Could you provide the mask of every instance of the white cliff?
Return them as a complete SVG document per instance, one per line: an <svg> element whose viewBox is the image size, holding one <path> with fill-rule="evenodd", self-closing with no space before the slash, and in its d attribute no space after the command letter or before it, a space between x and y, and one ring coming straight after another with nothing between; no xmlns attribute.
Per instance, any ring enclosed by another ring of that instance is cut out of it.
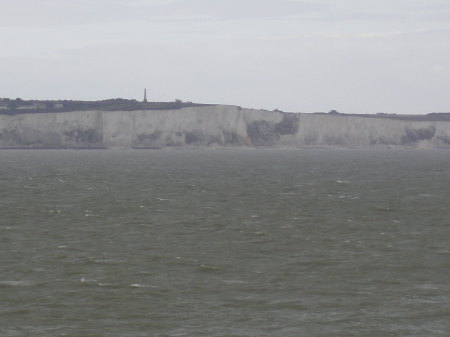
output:
<svg viewBox="0 0 450 337"><path fill-rule="evenodd" d="M0 148L91 148L100 147L145 148L183 146L195 147L246 146L253 147L268 146L291 147L312 147L325 146L350 147L395 146L424 147L450 147L450 121L425 120L421 121L398 119L362 117L345 115L322 114L286 113L275 111L244 109L234 106L215 105L217 106L200 106L171 110L121 111L82 111L50 113L6 114L0 115Z"/></svg>

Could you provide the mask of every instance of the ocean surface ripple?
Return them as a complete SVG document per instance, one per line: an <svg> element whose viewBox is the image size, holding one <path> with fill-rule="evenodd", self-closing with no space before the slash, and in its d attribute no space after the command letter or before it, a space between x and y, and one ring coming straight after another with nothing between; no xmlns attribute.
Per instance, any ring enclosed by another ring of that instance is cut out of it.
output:
<svg viewBox="0 0 450 337"><path fill-rule="evenodd" d="M107 337L242 336L311 337L448 336L450 311L450 213L448 201L450 196L450 150L285 150L257 149L173 150L16 150L0 152L0 336L103 336Z"/></svg>

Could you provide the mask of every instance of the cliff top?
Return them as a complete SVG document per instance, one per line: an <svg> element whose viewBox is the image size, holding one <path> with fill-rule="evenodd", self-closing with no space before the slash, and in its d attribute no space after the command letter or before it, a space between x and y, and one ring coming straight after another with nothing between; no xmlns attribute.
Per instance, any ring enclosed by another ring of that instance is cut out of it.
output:
<svg viewBox="0 0 450 337"><path fill-rule="evenodd" d="M340 113L334 110L327 113L320 112L316 112L315 114L337 116L349 116L354 117L375 118L392 119L399 120L422 121L450 121L450 113L443 112L439 113L434 112L432 113L420 115L420 114L416 115L410 114L390 114L386 113L368 114L354 114Z"/></svg>
<svg viewBox="0 0 450 337"><path fill-rule="evenodd" d="M142 102L132 99L133 100L120 98L104 100L94 101L62 100L23 100L19 98L14 99L4 98L0 100L0 114L40 113L57 112L82 111L92 110L113 111L153 110L169 110L178 109L186 107L199 106L207 106L207 104L203 104L188 102L184 102L178 99L172 102Z"/></svg>
<svg viewBox="0 0 450 337"><path fill-rule="evenodd" d="M187 107L204 106L211 106L217 104L205 104L188 102L184 102L178 99L172 102L141 102L134 99L127 99L119 98L95 101L65 100L25 100L18 98L14 99L6 98L0 98L0 114L4 114L11 115L29 113L52 113L76 111L98 110L103 111L123 111L146 110L174 110ZM341 113L335 110L332 110L327 113L323 112L316 112L316 114L335 116L349 116L354 117L377 118L418 121L450 121L450 113L445 112L441 113L432 113L420 115L394 114L381 113L373 114L353 114ZM276 108L275 112L282 112Z"/></svg>

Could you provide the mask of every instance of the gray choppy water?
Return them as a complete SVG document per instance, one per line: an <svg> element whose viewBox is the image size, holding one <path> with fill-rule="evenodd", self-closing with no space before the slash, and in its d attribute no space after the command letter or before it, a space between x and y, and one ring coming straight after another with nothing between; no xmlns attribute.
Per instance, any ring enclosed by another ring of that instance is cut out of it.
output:
<svg viewBox="0 0 450 337"><path fill-rule="evenodd" d="M0 151L0 336L209 336L449 336L450 212L449 208L450 152L437 150L422 151L308 150L237 150L55 151Z"/></svg>

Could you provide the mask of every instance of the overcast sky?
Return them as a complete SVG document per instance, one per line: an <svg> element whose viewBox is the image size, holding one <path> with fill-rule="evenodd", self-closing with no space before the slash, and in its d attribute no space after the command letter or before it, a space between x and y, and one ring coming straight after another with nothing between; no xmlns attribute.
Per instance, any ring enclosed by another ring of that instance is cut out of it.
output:
<svg viewBox="0 0 450 337"><path fill-rule="evenodd" d="M218 103L240 105L244 107L306 112L337 110L350 113L422 113L450 111L450 0L54 0L0 0L0 97L31 99L103 99L120 97L142 99L143 89L147 88L150 100L163 101L178 99L204 103Z"/></svg>

